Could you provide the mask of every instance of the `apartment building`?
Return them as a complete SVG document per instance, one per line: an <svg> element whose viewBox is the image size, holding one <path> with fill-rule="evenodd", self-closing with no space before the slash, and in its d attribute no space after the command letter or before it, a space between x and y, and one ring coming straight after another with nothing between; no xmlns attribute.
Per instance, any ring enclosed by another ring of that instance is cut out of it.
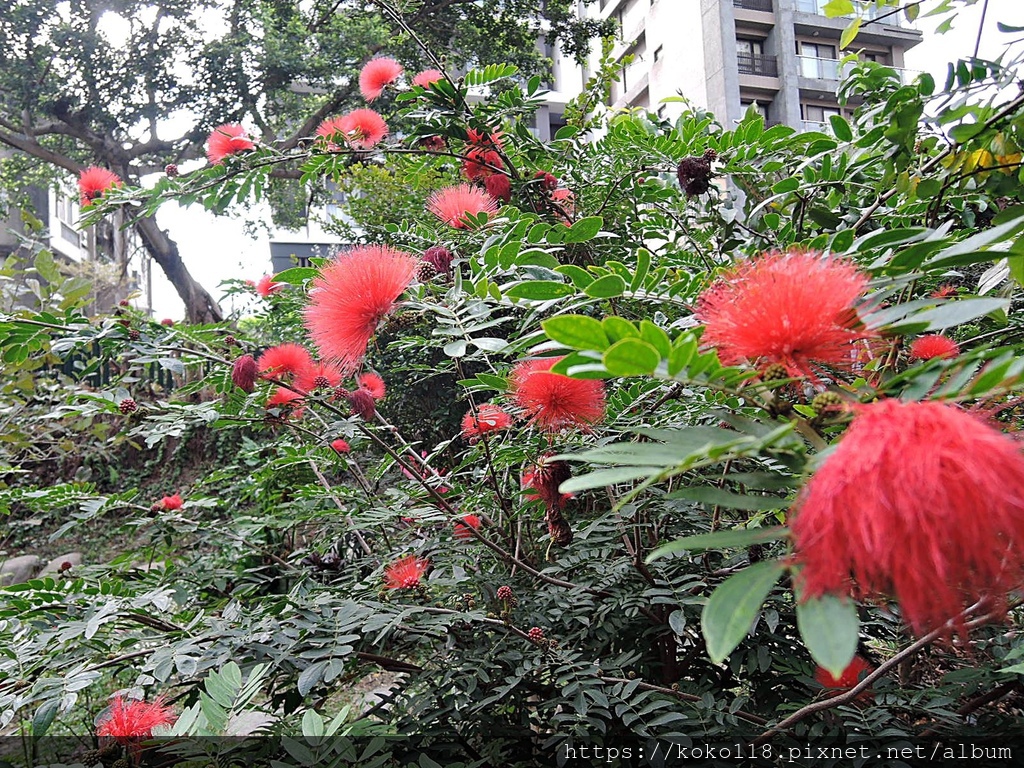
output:
<svg viewBox="0 0 1024 768"><path fill-rule="evenodd" d="M613 90L610 108L642 107L668 118L677 116L683 108L679 103L660 103L665 98L682 94L694 105L710 109L724 126L733 125L752 106L771 124L783 123L799 129L818 129L827 125L829 116L842 113L836 97L842 66L839 59L851 51L839 51L840 36L849 19L825 17L823 9L828 0L599 0L580 11L604 19L614 17L619 23L622 38L613 55L621 58L632 54L634 61L624 67L622 79ZM909 80L915 75L903 69L905 51L920 42L922 33L905 25L900 13L877 18L873 10L852 47L859 57L893 67Z"/></svg>

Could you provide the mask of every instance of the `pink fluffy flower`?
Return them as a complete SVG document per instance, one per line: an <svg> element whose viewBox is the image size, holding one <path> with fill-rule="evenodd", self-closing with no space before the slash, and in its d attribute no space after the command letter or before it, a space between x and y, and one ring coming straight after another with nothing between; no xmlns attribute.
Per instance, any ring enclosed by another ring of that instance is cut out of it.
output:
<svg viewBox="0 0 1024 768"><path fill-rule="evenodd" d="M444 223L457 229L468 229L467 216L475 217L481 213L492 215L498 212L497 202L484 191L466 183L438 190L431 194L427 202L427 209Z"/></svg>
<svg viewBox="0 0 1024 768"><path fill-rule="evenodd" d="M458 520L454 521L454 537L464 540L473 538L472 530L478 530L481 525L481 519L479 516L470 514L462 517Z"/></svg>
<svg viewBox="0 0 1024 768"><path fill-rule="evenodd" d="M266 350L259 358L257 362L258 369L264 378L281 378L288 375L298 378L304 376L312 365L312 359L308 351L299 344L291 343L284 343Z"/></svg>
<svg viewBox="0 0 1024 768"><path fill-rule="evenodd" d="M359 375L358 380L360 387L368 391L374 400L381 400L385 397L386 391L385 383L381 376L372 372L367 372Z"/></svg>
<svg viewBox="0 0 1024 768"><path fill-rule="evenodd" d="M183 504L183 500L180 494L176 493L172 495L163 497L156 505L162 510L167 511L175 511L182 508Z"/></svg>
<svg viewBox="0 0 1024 768"><path fill-rule="evenodd" d="M367 101L374 101L382 94L385 87L399 78L403 72L403 68L395 59L388 57L378 57L371 60L365 64L360 73L359 80L360 92Z"/></svg>
<svg viewBox="0 0 1024 768"><path fill-rule="evenodd" d="M97 735L101 737L111 737L121 744L130 744L152 738L153 729L160 726L169 726L175 722L176 717L170 707L164 705L162 697L158 697L151 704L141 700L126 700L117 694L112 700L108 710L102 717L97 728Z"/></svg>
<svg viewBox="0 0 1024 768"><path fill-rule="evenodd" d="M487 192L498 201L505 203L511 202L511 184L508 176L503 173L497 173L489 176L484 179L484 185Z"/></svg>
<svg viewBox="0 0 1024 768"><path fill-rule="evenodd" d="M339 438L331 442L331 446L334 451L339 454L346 454L350 452L350 445L344 440Z"/></svg>
<svg viewBox="0 0 1024 768"><path fill-rule="evenodd" d="M417 260L409 254L386 246L360 246L340 255L314 279L310 302L305 311L305 324L322 357L336 361L344 371L349 372L357 368L379 323L394 307L398 299L412 281L417 269Z"/></svg>
<svg viewBox="0 0 1024 768"><path fill-rule="evenodd" d="M318 136L327 140L329 149L337 149L333 141L335 138L346 141L353 149L371 149L388 135L389 129L384 119L375 110L363 108L355 110L341 117L329 118L321 123L316 132Z"/></svg>
<svg viewBox="0 0 1024 768"><path fill-rule="evenodd" d="M80 194L80 206L85 209L94 201L102 196L106 191L122 184L121 179L114 173L106 169L95 166L90 166L81 172L78 181L78 186Z"/></svg>
<svg viewBox="0 0 1024 768"><path fill-rule="evenodd" d="M301 406L303 399L302 395L289 389L282 387L278 387L276 391L268 400L266 404L266 409L279 409L282 417L294 416L300 418L304 410Z"/></svg>
<svg viewBox="0 0 1024 768"><path fill-rule="evenodd" d="M920 337L913 342L909 350L910 358L924 360L936 358L943 359L950 359L959 356L960 350L955 341L942 334L935 334Z"/></svg>
<svg viewBox="0 0 1024 768"><path fill-rule="evenodd" d="M259 296L266 298L279 291L284 287L284 283L274 283L273 276L268 274L261 277L254 285L254 289Z"/></svg>
<svg viewBox="0 0 1024 768"><path fill-rule="evenodd" d="M211 164L221 164L227 156L243 151L255 149L254 143L249 139L245 128L238 124L225 124L213 129L207 141L207 156Z"/></svg>
<svg viewBox="0 0 1024 768"><path fill-rule="evenodd" d="M384 572L385 586L389 589L406 589L419 587L422 579L429 567L429 560L410 555L392 563L386 567Z"/></svg>
<svg viewBox="0 0 1024 768"><path fill-rule="evenodd" d="M297 388L303 391L308 392L318 389L333 388L339 386L344 376L340 368L332 363L318 360L311 362L307 368L299 373L295 383Z"/></svg>
<svg viewBox="0 0 1024 768"><path fill-rule="evenodd" d="M420 87L427 88L433 83L444 79L444 75L440 70L434 69L427 69L417 74L412 80L412 84Z"/></svg>
<svg viewBox="0 0 1024 768"><path fill-rule="evenodd" d="M792 525L799 586L807 599L826 594L850 595L856 598L895 598L914 633L923 634L942 626L969 605L986 598L990 607L1005 606L1007 592L1024 584L1024 458L1019 444L966 412L944 403L886 400L858 407L852 425L800 494L794 507Z"/></svg>
<svg viewBox="0 0 1024 768"><path fill-rule="evenodd" d="M854 307L867 285L867 277L846 259L822 257L819 253L792 250L788 252L771 252L733 267L699 297L696 315L705 325L703 344L717 349L721 361L728 365L747 363L760 366L779 363L793 376L805 376L816 379L823 365L849 370L857 360L851 343L875 335L861 327Z"/></svg>
<svg viewBox="0 0 1024 768"><path fill-rule="evenodd" d="M513 423L510 415L497 405L489 404L484 404L477 407L475 416L472 411L466 413L462 421L462 435L471 441L476 441L481 435L506 429Z"/></svg>
<svg viewBox="0 0 1024 768"><path fill-rule="evenodd" d="M605 406L603 383L599 380L589 379L576 379L549 371L562 357L523 361L516 365L511 374L511 391L519 406L525 411L531 422L546 431L553 432L572 426L588 427L602 420L604 416Z"/></svg>

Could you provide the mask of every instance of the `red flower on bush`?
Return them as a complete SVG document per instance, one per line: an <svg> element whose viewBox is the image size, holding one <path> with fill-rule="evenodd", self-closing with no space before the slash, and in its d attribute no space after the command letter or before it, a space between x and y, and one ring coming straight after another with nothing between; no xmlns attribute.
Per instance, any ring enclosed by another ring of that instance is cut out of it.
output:
<svg viewBox="0 0 1024 768"><path fill-rule="evenodd" d="M466 220L468 216L475 217L481 213L492 215L498 212L497 202L483 190L466 184L462 184L441 189L431 194L427 202L427 209L444 223L457 229L467 229L469 225Z"/></svg>
<svg viewBox="0 0 1024 768"><path fill-rule="evenodd" d="M826 593L864 598L894 597L913 631L921 635L937 628L983 597L996 607L1005 605L1005 594L1024 583L1024 461L1019 444L964 411L942 403L886 400L859 407L850 428L799 495L793 510L792 531L802 593L810 599Z"/></svg>
<svg viewBox="0 0 1024 768"><path fill-rule="evenodd" d="M99 198L108 190L120 185L122 181L116 174L106 169L95 166L91 166L80 172L78 183L80 195L80 206L85 209L94 201Z"/></svg>
<svg viewBox="0 0 1024 768"><path fill-rule="evenodd" d="M338 386L345 376L339 367L331 363L319 360L313 361L297 376L295 384L298 389L308 392L321 388L333 388Z"/></svg>
<svg viewBox="0 0 1024 768"><path fill-rule="evenodd" d="M433 83L444 79L444 75L440 70L434 69L427 69L417 74L412 80L412 84L425 88L427 88Z"/></svg>
<svg viewBox="0 0 1024 768"><path fill-rule="evenodd" d="M403 68L395 59L388 57L378 57L371 60L365 64L360 73L359 80L360 92L367 101L374 101L382 94L385 87L399 78L403 72Z"/></svg>
<svg viewBox="0 0 1024 768"><path fill-rule="evenodd" d="M384 572L385 586L389 589L405 589L419 587L422 579L429 567L429 560L410 555L388 565Z"/></svg>
<svg viewBox="0 0 1024 768"><path fill-rule="evenodd" d="M417 269L417 260L409 254L384 246L360 246L340 255L314 280L310 302L305 311L305 324L323 357L336 361L346 373L358 366L379 323L394 307L398 298L412 281Z"/></svg>
<svg viewBox="0 0 1024 768"><path fill-rule="evenodd" d="M269 398L266 404L266 409L280 409L282 417L294 416L297 418L301 417L304 409L298 405L304 400L302 395L289 389L282 387L278 387L274 394Z"/></svg>
<svg viewBox="0 0 1024 768"><path fill-rule="evenodd" d="M330 443L333 450L339 454L346 454L350 452L350 446L345 440L341 439L336 439Z"/></svg>
<svg viewBox="0 0 1024 768"><path fill-rule="evenodd" d="M263 298L267 298L271 295L278 292L284 287L284 283L274 283L272 275L264 275L254 284L254 288L257 294Z"/></svg>
<svg viewBox="0 0 1024 768"><path fill-rule="evenodd" d="M213 129L207 141L207 156L211 164L221 164L227 156L243 151L255 149L254 143L249 139L245 128L238 124L224 124Z"/></svg>
<svg viewBox="0 0 1024 768"><path fill-rule="evenodd" d="M355 149L371 149L388 135L388 126L382 117L373 109L356 109L344 116L325 119L316 130L317 135L327 140L328 149L337 149L334 138L342 139Z"/></svg>
<svg viewBox="0 0 1024 768"><path fill-rule="evenodd" d="M141 700L126 701L119 695L115 695L112 700L108 710L99 721L96 734L101 737L112 737L123 745L152 738L153 729L160 726L171 726L177 718L170 707L164 705L162 697L157 697L151 704Z"/></svg>
<svg viewBox="0 0 1024 768"><path fill-rule="evenodd" d="M960 350L955 341L942 334L935 334L920 337L912 343L909 353L911 358L922 360L937 358L944 359L950 359L959 356Z"/></svg>
<svg viewBox="0 0 1024 768"><path fill-rule="evenodd" d="M476 408L476 415L471 411L466 413L462 421L462 435L473 442L481 435L502 430L512 425L512 417L500 407L492 404L484 404Z"/></svg>
<svg viewBox="0 0 1024 768"><path fill-rule="evenodd" d="M255 384L259 371L256 361L250 353L237 358L234 363L231 376L234 384L247 393L253 392L255 388Z"/></svg>
<svg viewBox="0 0 1024 768"><path fill-rule="evenodd" d="M470 181L478 181L484 179L493 174L502 172L505 167L499 151L503 146L500 133L484 133L470 128L467 132L467 145L465 157L462 168L463 176Z"/></svg>
<svg viewBox="0 0 1024 768"><path fill-rule="evenodd" d="M605 411L604 386L600 380L588 379L576 379L549 371L562 357L554 357L520 362L514 368L510 377L511 391L517 403L526 413L531 423L546 431L555 432L568 427L578 426L586 428L601 421Z"/></svg>
<svg viewBox="0 0 1024 768"><path fill-rule="evenodd" d="M521 485L524 491L524 497L529 501L541 500L548 509L562 509L568 500L572 498L572 494L564 494L559 491L560 484L571 478L571 469L568 463L564 461L552 461L546 456L541 456L535 465L523 471L521 478Z"/></svg>
<svg viewBox="0 0 1024 768"><path fill-rule="evenodd" d="M481 524L481 517L474 515L466 515L458 520L454 521L454 536L459 539L469 539L473 538L473 534L470 529L476 530L480 528Z"/></svg>
<svg viewBox="0 0 1024 768"><path fill-rule="evenodd" d="M428 263L436 270L438 274L448 274L451 269L451 265L454 257L450 251L443 246L435 245L427 249L423 254L422 260Z"/></svg>
<svg viewBox="0 0 1024 768"><path fill-rule="evenodd" d="M850 369L856 358L851 343L875 335L861 327L853 306L866 288L867 278L845 259L825 258L814 252L790 251L769 253L742 263L728 271L699 297L696 315L706 326L702 341L707 346L717 348L720 360L727 365L746 363L762 366L779 363L793 376L806 376L816 380L821 364Z"/></svg>
<svg viewBox="0 0 1024 768"><path fill-rule="evenodd" d="M367 372L359 375L358 380L360 387L368 391L374 400L381 400L385 397L386 391L385 383L381 376L373 372Z"/></svg>
<svg viewBox="0 0 1024 768"><path fill-rule="evenodd" d="M174 511L183 507L183 499L177 492L175 494L161 498L161 500L154 505L155 507L165 511Z"/></svg>
<svg viewBox="0 0 1024 768"><path fill-rule="evenodd" d="M484 179L484 185L486 190L492 197L501 202L508 203L511 199L511 184L508 176L502 173L497 173L489 176Z"/></svg>
<svg viewBox="0 0 1024 768"><path fill-rule="evenodd" d="M837 678L822 667L817 667L815 674L816 681L825 688L841 691L849 690L856 686L864 676L873 671L873 667L861 656L855 655L849 664Z"/></svg>
<svg viewBox="0 0 1024 768"><path fill-rule="evenodd" d="M305 376L313 364L312 358L307 350L299 344L289 342L272 347L261 354L257 362L258 369L264 378L282 378L285 374L298 378Z"/></svg>

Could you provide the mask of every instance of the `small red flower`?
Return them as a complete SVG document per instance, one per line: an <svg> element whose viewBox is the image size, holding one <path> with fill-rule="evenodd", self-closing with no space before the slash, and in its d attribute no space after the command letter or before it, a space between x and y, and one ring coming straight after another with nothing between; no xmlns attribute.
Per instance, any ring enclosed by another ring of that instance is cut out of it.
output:
<svg viewBox="0 0 1024 768"><path fill-rule="evenodd" d="M448 187L436 191L429 196L427 203L428 210L444 223L457 229L467 229L469 225L466 220L469 216L475 217L482 213L492 215L498 212L497 202L484 191L466 184Z"/></svg>
<svg viewBox="0 0 1024 768"><path fill-rule="evenodd" d="M126 701L119 695L115 695L107 711L100 719L97 729L97 735L101 737L112 737L122 744L127 744L152 738L153 729L160 726L168 726L174 724L176 717L171 708L164 705L162 697L158 697L151 703L139 700Z"/></svg>
<svg viewBox="0 0 1024 768"><path fill-rule="evenodd" d="M399 78L403 72L403 68L395 59L388 57L381 57L372 59L364 65L360 73L359 80L360 92L367 101L374 101L382 94L385 87Z"/></svg>
<svg viewBox="0 0 1024 768"><path fill-rule="evenodd" d="M174 319L166 318L161 321L161 325L168 327L174 327L175 323L173 320Z"/></svg>
<svg viewBox="0 0 1024 768"><path fill-rule="evenodd" d="M535 465L523 471L521 478L521 485L524 490L524 497L529 501L541 500L547 508L559 510L563 509L567 501L572 498L572 494L564 494L559 492L559 488L562 483L571 478L571 470L569 464L564 461L550 461L547 456L542 456Z"/></svg>
<svg viewBox="0 0 1024 768"><path fill-rule="evenodd" d="M914 359L925 360L936 358L949 359L959 356L960 352L959 346L950 338L941 334L934 334L920 337L913 342L909 350L910 357Z"/></svg>
<svg viewBox="0 0 1024 768"><path fill-rule="evenodd" d="M78 185L80 193L80 206L85 209L94 201L102 196L104 192L122 184L121 179L114 173L106 169L95 166L90 166L81 172L78 181Z"/></svg>
<svg viewBox="0 0 1024 768"><path fill-rule="evenodd" d="M444 79L444 74L440 71L436 69L427 69L417 74L412 80L412 84L420 87L427 88L433 83Z"/></svg>
<svg viewBox="0 0 1024 768"><path fill-rule="evenodd" d="M263 275L254 285L254 289L259 296L266 298L273 294L278 292L284 287L284 283L274 283L272 275Z"/></svg>
<svg viewBox="0 0 1024 768"><path fill-rule="evenodd" d="M558 186L558 179L553 175L544 171L537 171L534 176L535 179L539 181L542 188L548 192L554 192Z"/></svg>
<svg viewBox="0 0 1024 768"><path fill-rule="evenodd" d="M474 147L466 150L466 154L462 167L462 172L467 181L478 181L498 173L502 173L505 167L500 154L496 150L479 147Z"/></svg>
<svg viewBox="0 0 1024 768"><path fill-rule="evenodd" d="M484 185L486 190L492 197L501 202L508 203L511 199L511 184L508 176L502 173L498 173L489 176L484 179Z"/></svg>
<svg viewBox="0 0 1024 768"><path fill-rule="evenodd" d="M313 364L312 358L307 350L299 344L291 343L284 343L271 348L262 353L257 362L260 373L265 378L280 378L286 375L301 378L306 375Z"/></svg>
<svg viewBox="0 0 1024 768"><path fill-rule="evenodd" d="M480 528L481 524L481 520L479 516L473 515L466 515L458 520L454 521L454 536L459 539L469 539L473 538L473 534L470 529L476 530Z"/></svg>
<svg viewBox="0 0 1024 768"><path fill-rule="evenodd" d="M427 249L423 254L422 260L434 266L438 274L448 274L451 269L451 265L454 257L450 251L443 246L435 245Z"/></svg>
<svg viewBox="0 0 1024 768"><path fill-rule="evenodd" d="M586 428L601 421L605 411L604 386L600 380L588 379L576 379L549 371L562 357L524 361L516 365L510 377L511 392L532 423L549 432L556 432L567 427L578 426Z"/></svg>
<svg viewBox="0 0 1024 768"><path fill-rule="evenodd" d="M374 399L378 401L384 399L386 392L385 381L378 374L371 372L367 372L362 374L358 377L358 381L361 388L366 389Z"/></svg>
<svg viewBox="0 0 1024 768"><path fill-rule="evenodd" d="M296 387L306 393L321 388L336 388L345 376L339 367L329 362L318 360L310 363L297 377L295 381Z"/></svg>
<svg viewBox="0 0 1024 768"><path fill-rule="evenodd" d="M355 149L371 149L388 135L389 129L383 118L372 109L357 109L343 116L325 119L316 130L316 134L327 141L328 149L334 150L338 149L333 139L343 140Z"/></svg>
<svg viewBox="0 0 1024 768"><path fill-rule="evenodd" d="M812 599L826 593L861 598L896 598L904 618L915 633L925 634L957 616L966 606L987 598L993 607L1005 606L1006 593L1024 584L1024 459L1019 444L966 412L944 403L886 400L859 407L849 429L800 494L791 514L796 561L801 567L797 579L803 595Z"/></svg>
<svg viewBox="0 0 1024 768"><path fill-rule="evenodd" d="M417 269L417 260L410 254L384 246L360 246L340 255L314 279L310 302L305 311L305 325L323 357L336 361L344 371L349 372L357 368L379 323L394 307L398 299L412 281Z"/></svg>
<svg viewBox="0 0 1024 768"><path fill-rule="evenodd" d="M234 363L232 371L232 380L234 384L247 393L253 392L255 388L255 383L259 373L256 360L249 354L238 357Z"/></svg>
<svg viewBox="0 0 1024 768"><path fill-rule="evenodd" d="M211 164L221 164L227 156L243 151L255 149L254 143L249 139L245 128L238 124L225 124L215 128L211 133L207 141L207 156Z"/></svg>
<svg viewBox="0 0 1024 768"><path fill-rule="evenodd" d="M365 388L361 387L347 394L346 398L354 414L358 415L366 421L372 420L376 414L375 399L370 391Z"/></svg>
<svg viewBox="0 0 1024 768"><path fill-rule="evenodd" d="M462 435L471 441L475 441L481 435L505 429L512 425L512 417L498 406L491 404L483 404L476 409L476 415L471 411L466 413L462 421Z"/></svg>
<svg viewBox="0 0 1024 768"><path fill-rule="evenodd" d="M160 509L167 511L174 511L183 507L183 500L180 494L176 493L172 495L163 497L157 504Z"/></svg>
<svg viewBox="0 0 1024 768"><path fill-rule="evenodd" d="M873 671L873 667L861 656L855 655L849 664L839 677L834 676L822 667L817 667L815 674L816 681L825 688L841 691L849 690L856 686L864 676Z"/></svg>
<svg viewBox="0 0 1024 768"><path fill-rule="evenodd" d="M943 284L929 294L931 298L939 298L941 299L953 297L957 295L957 286L950 284Z"/></svg>
<svg viewBox="0 0 1024 768"><path fill-rule="evenodd" d="M345 440L341 439L336 439L330 443L333 450L339 454L346 454L350 452L350 446Z"/></svg>
<svg viewBox="0 0 1024 768"><path fill-rule="evenodd" d="M299 419L303 412L303 408L297 406L303 401L303 395L283 387L279 387L276 391L268 400L266 404L266 409L280 409L282 417L293 416Z"/></svg>
<svg viewBox="0 0 1024 768"><path fill-rule="evenodd" d="M401 589L416 588L420 586L421 580L429 567L429 560L410 555L388 565L384 572L385 586L389 589Z"/></svg>
<svg viewBox="0 0 1024 768"><path fill-rule="evenodd" d="M792 250L788 252L771 252L743 263L730 270L700 296L696 315L705 325L703 344L717 349L722 362L729 365L746 362L755 365L781 364L792 375L817 379L822 364L850 370L857 360L852 342L875 335L860 326L854 306L867 287L867 279L852 263L840 258L824 258L818 253Z"/></svg>

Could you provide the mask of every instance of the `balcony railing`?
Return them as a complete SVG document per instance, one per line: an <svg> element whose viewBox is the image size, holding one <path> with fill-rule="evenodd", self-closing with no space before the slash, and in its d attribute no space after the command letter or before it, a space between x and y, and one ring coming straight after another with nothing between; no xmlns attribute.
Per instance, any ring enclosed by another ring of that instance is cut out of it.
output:
<svg viewBox="0 0 1024 768"><path fill-rule="evenodd" d="M746 53L738 53L738 69L739 73L771 77L777 77L778 73L776 57L770 55Z"/></svg>
<svg viewBox="0 0 1024 768"><path fill-rule="evenodd" d="M798 56L801 77L837 81L847 76L849 72L858 62L852 60L844 62L836 59L829 59L806 56ZM896 73L902 85L911 85L920 73L918 71L885 65L881 65Z"/></svg>
<svg viewBox="0 0 1024 768"><path fill-rule="evenodd" d="M733 5L738 8L758 11L773 12L773 0L733 0Z"/></svg>
<svg viewBox="0 0 1024 768"><path fill-rule="evenodd" d="M863 9L861 14L865 20L873 20L880 16L887 14L883 22L892 26L900 26L902 13L892 13L893 8L886 8L880 9L872 4ZM821 15L825 15L824 8L830 0L795 0L795 9L800 12ZM734 3L744 2L747 0L734 0ZM847 14L848 18L856 14Z"/></svg>
<svg viewBox="0 0 1024 768"><path fill-rule="evenodd" d="M831 131L830 123L820 121L802 120L801 122L802 130L804 131L827 132Z"/></svg>

